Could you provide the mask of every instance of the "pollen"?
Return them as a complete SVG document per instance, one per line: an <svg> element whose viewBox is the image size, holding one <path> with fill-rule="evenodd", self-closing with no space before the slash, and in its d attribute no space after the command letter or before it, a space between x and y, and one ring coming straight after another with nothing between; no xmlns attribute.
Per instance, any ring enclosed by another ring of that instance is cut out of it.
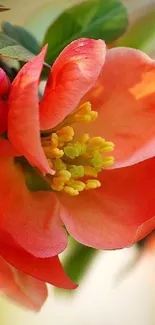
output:
<svg viewBox="0 0 155 325"><path fill-rule="evenodd" d="M111 167L114 163L114 157L108 154L114 150L114 145L112 142L108 141L101 137L90 137L89 133L84 133L82 136L78 137L73 127L74 123L90 123L95 121L98 117L98 113L92 110L90 102L86 102L79 107L74 113L70 115L49 134L41 137L42 146L49 163L49 166L55 170L55 176L47 175L46 179L50 185L53 191L65 193L71 196L76 196L80 194L85 190L95 190L101 186L100 177L100 173L106 168Z"/></svg>

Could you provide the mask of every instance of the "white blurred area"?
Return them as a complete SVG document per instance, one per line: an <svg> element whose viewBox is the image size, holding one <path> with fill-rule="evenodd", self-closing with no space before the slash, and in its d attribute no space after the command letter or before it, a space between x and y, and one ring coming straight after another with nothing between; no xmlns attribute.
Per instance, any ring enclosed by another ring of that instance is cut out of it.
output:
<svg viewBox="0 0 155 325"><path fill-rule="evenodd" d="M0 302L0 325L27 325L31 324L36 325L112 325L155 325L154 303L155 291L155 280L153 275L155 272L155 261L152 261L152 255L144 256L136 266L121 277L119 276L127 265L131 263L132 259L135 259L137 252L136 247L119 251L104 252L100 252L85 277L80 286L73 295L57 294L50 289L50 295L41 312L35 314L18 307L3 298Z"/></svg>
<svg viewBox="0 0 155 325"><path fill-rule="evenodd" d="M128 325L155 325L155 263L152 255L148 255L142 258L133 269L125 275L118 282L118 276L125 266L129 264L137 255L136 247L125 249L120 251L100 252L91 266L80 286L73 295L57 295L50 288L50 295L41 312L35 314L16 306L9 301L3 298L0 299L0 325L27 325L31 324L36 325ZM8 20L16 24L25 25L40 40L43 36L45 30L52 18L54 19L64 8L80 1L76 0L55 0L51 1L35 0L1 0L0 3L12 8L12 10L3 14L3 20ZM124 0L130 13L134 12L139 15L140 10L145 10L146 6L155 5L155 0Z"/></svg>

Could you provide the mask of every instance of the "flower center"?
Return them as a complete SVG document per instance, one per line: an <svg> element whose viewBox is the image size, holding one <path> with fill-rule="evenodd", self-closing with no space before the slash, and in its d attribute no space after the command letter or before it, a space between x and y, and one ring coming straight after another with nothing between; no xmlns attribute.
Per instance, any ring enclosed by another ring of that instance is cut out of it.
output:
<svg viewBox="0 0 155 325"><path fill-rule="evenodd" d="M43 148L49 163L50 167L56 171L54 176L49 175L45 178L50 184L51 188L55 191L63 191L74 197L84 190L96 189L102 185L97 178L99 173L104 169L114 164L114 156L105 156L105 154L114 150L114 143L107 141L101 137L90 137L87 133L77 138L74 129L71 125L75 123L89 123L95 121L98 116L97 112L92 110L89 102L82 104L76 112L70 115L60 124L55 128L51 134L42 136L41 140Z"/></svg>

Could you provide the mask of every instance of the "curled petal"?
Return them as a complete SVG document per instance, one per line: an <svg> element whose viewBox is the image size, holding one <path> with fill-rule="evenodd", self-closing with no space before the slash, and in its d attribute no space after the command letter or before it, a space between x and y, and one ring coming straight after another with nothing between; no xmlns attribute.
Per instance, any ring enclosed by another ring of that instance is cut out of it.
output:
<svg viewBox="0 0 155 325"><path fill-rule="evenodd" d="M0 290L6 295L14 301L21 304L27 308L32 310L39 311L45 301L47 297L47 289L45 283L35 279L30 276L23 273L15 268L9 264L1 257L0 258Z"/></svg>
<svg viewBox="0 0 155 325"><path fill-rule="evenodd" d="M155 227L155 175L154 171L155 167L155 158L153 158L129 167L104 171L101 180L102 184L101 188L94 190L81 193L79 196L71 199L66 195L61 197L61 202L65 207L66 209L62 211L62 219L68 230L76 240L86 245L101 249L115 249L127 247L138 241L150 233Z"/></svg>
<svg viewBox="0 0 155 325"><path fill-rule="evenodd" d="M114 154L116 163L115 167L127 166L142 161L155 155L155 61L151 60L147 55L138 50L127 48L116 48L108 51L103 69L99 79L95 86L87 95L83 100L89 100L94 108L98 110L99 116L95 123L90 126L90 132L93 134L102 136L115 143L115 149Z"/></svg>
<svg viewBox="0 0 155 325"><path fill-rule="evenodd" d="M35 256L44 257L48 257L56 255L64 250L67 244L67 235L59 217L59 204L55 195L51 192L45 192L41 191L35 192L30 192L27 188L25 182L25 176L19 162L14 163L12 158L1 157L0 162L0 178L1 182L0 191L0 227L10 233L19 245Z"/></svg>
<svg viewBox="0 0 155 325"><path fill-rule="evenodd" d="M70 113L75 109L78 104L80 100L84 95L94 84L101 70L104 63L105 57L106 47L104 41L100 40L86 39L78 39L70 44L64 49L56 60L52 68L47 84L45 91L44 97L40 105L40 122L42 130L46 129L50 129L57 125L60 122Z"/></svg>
<svg viewBox="0 0 155 325"><path fill-rule="evenodd" d="M78 286L73 283L65 273L61 264L59 260L58 255L50 258L37 258L27 252L16 244L16 242L12 239L10 235L1 231L0 234L0 253L6 261L18 269L25 273L30 275L35 278L45 282L47 282L57 287L68 289L74 289Z"/></svg>
<svg viewBox="0 0 155 325"><path fill-rule="evenodd" d="M44 173L52 173L50 168L41 145L40 136L39 113L38 83L43 64L44 58L46 51L46 47L44 47L40 54L27 63L23 67L18 74L12 84L9 100L8 128L8 133L9 139L16 149L24 155L31 164L38 168Z"/></svg>

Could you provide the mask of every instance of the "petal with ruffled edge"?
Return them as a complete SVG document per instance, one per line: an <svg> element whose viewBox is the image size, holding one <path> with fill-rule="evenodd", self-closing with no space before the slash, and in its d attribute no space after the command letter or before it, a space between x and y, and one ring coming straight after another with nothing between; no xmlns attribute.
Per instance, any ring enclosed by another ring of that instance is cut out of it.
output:
<svg viewBox="0 0 155 325"><path fill-rule="evenodd" d="M24 65L24 66L19 72L12 84L8 104L9 104L8 125L8 135L9 139L16 149L22 153L32 165L39 168L43 173L53 173L49 166L45 155L41 145L40 136L39 111L39 107L38 84L39 80L47 47L45 46L39 55L35 57L30 61Z"/></svg>
<svg viewBox="0 0 155 325"><path fill-rule="evenodd" d="M27 308L32 310L39 311L45 301L47 297L47 288L45 283L35 279L28 275L27 275L16 269L5 261L1 256L0 258L0 289L3 293L14 301L21 304Z"/></svg>
<svg viewBox="0 0 155 325"><path fill-rule="evenodd" d="M87 39L84 38L76 40L71 43L64 49L56 60L53 66L48 80L43 99L40 105L40 119L41 129L43 130L52 128L62 121L65 117L75 109L78 104L80 100L84 95L94 84L100 73L105 60L106 47L104 41L101 40Z"/></svg>
<svg viewBox="0 0 155 325"><path fill-rule="evenodd" d="M67 228L67 229L76 240L86 245L101 249L116 249L126 247L131 245L144 237L155 228L155 159L150 159L135 165L124 168L109 170L102 173L102 187L96 190L85 191L78 196L70 199L68 195L60 197L61 203L66 209L62 209L62 219Z"/></svg>
<svg viewBox="0 0 155 325"><path fill-rule="evenodd" d="M83 101L89 100L92 104L93 109L97 109L99 114L98 119L86 130L96 136L103 136L106 140L115 142L115 149L114 153L116 164L115 162L115 167L127 166L152 157L155 155L155 61L151 60L147 55L140 51L128 48L117 48L107 51L106 60L101 74L95 86L86 96Z"/></svg>
<svg viewBox="0 0 155 325"><path fill-rule="evenodd" d="M42 281L47 282L57 287L67 289L74 289L78 287L66 274L59 260L58 255L50 258L37 258L27 252L23 249L14 241L10 235L0 230L0 253L3 258L9 263L21 271L33 277Z"/></svg>
<svg viewBox="0 0 155 325"><path fill-rule="evenodd" d="M45 192L41 191L35 192L30 192L27 188L25 182L25 175L19 162L14 163L13 157L0 157L0 178L1 182L0 193L0 227L10 233L15 240L26 250L35 256L44 257L48 257L56 255L64 250L67 244L67 235L65 229L64 229L60 219L59 203L55 194L51 192ZM12 155L12 147L9 153L8 147L4 154ZM4 142L9 144L6 140L2 140L2 144ZM0 154L2 150L0 141Z"/></svg>

